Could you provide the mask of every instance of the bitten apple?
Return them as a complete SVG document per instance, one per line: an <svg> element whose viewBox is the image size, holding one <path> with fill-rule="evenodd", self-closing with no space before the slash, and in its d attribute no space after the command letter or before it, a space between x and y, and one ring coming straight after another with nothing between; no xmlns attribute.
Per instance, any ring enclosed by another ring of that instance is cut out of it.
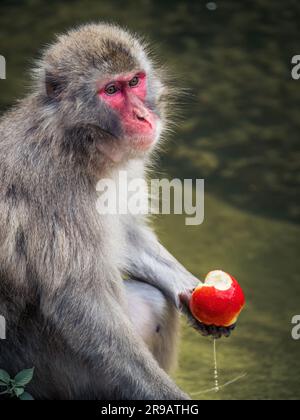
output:
<svg viewBox="0 0 300 420"><path fill-rule="evenodd" d="M236 323L237 319L245 304L245 297L242 289L236 279L223 271L217 270L209 273L206 278L204 283L201 283L193 292L190 302L190 309L194 317L205 325L221 327L229 327Z"/></svg>

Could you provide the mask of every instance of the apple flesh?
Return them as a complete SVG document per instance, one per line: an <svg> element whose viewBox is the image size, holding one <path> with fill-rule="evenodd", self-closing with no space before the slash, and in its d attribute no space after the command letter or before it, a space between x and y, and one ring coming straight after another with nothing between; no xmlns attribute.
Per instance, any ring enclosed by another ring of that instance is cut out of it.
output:
<svg viewBox="0 0 300 420"><path fill-rule="evenodd" d="M229 327L236 323L238 317L245 305L245 297L242 289L236 279L227 273L218 270L210 272L206 278L204 283L201 283L193 292L190 302L190 309L194 317L202 323L208 326L225 327Z"/></svg>

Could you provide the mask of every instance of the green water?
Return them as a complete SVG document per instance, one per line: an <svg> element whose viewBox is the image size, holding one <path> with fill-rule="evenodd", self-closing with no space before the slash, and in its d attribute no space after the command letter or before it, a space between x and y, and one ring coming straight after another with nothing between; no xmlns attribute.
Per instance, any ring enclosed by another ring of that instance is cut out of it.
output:
<svg viewBox="0 0 300 420"><path fill-rule="evenodd" d="M300 151L299 132L300 83L291 79L291 56L300 53L300 5L298 0L275 1L265 0L217 0L217 10L209 11L204 0L82 0L67 1L55 0L2 0L0 7L0 54L7 58L7 81L0 80L0 111L5 110L26 91L29 81L27 70L38 56L40 48L53 40L56 33L86 22L104 20L125 25L143 35L153 44L158 59L170 68L177 79L175 85L189 90L180 100L180 111L174 112L177 121L178 112L182 117L174 134L164 148L165 156L158 164L159 172L176 177L206 178L206 222L200 227L185 227L183 218L175 216L158 218L156 224L164 243L188 268L202 279L211 269L221 268L235 275L245 289L248 304L240 319L239 326L232 338L217 343L221 385L247 372L247 377L215 394L206 394L200 398L221 399L300 398L300 342L291 340L291 318L300 312L299 252L300 248ZM199 336L183 324L180 358L175 380L190 394L199 393L214 386L212 342Z"/></svg>
<svg viewBox="0 0 300 420"><path fill-rule="evenodd" d="M237 277L245 291L247 299L247 306L240 318L237 329L231 338L218 341L219 378L221 385L243 374L247 372L247 377L223 389L217 394L213 392L201 396L194 395L194 398L214 399L300 399L300 342L293 341L291 337L291 318L300 311L299 302L300 291L299 272L300 227L294 225L251 215L246 212L240 211L206 193L206 214L204 224L197 228L189 228L184 225L184 220L179 216L165 217L158 221L160 233L164 242L184 264L200 278L204 278L206 273L213 269L221 268ZM213 375L213 351L212 340L200 336L184 324L178 370L175 376L180 385L191 394L207 390L214 386Z"/></svg>

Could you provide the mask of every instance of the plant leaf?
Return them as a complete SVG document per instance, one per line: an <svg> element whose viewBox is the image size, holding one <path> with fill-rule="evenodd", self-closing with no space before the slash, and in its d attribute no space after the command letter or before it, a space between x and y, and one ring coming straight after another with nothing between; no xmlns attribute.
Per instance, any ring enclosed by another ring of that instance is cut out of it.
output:
<svg viewBox="0 0 300 420"><path fill-rule="evenodd" d="M34 399L31 394L27 393L29 392L25 392L18 398L21 400L34 400Z"/></svg>
<svg viewBox="0 0 300 420"><path fill-rule="evenodd" d="M19 397L24 393L24 387L18 387L14 388L14 391L13 391L16 396Z"/></svg>
<svg viewBox="0 0 300 420"><path fill-rule="evenodd" d="M32 380L34 372L34 368L30 369L27 369L20 372L14 377L15 385L21 387L26 385Z"/></svg>
<svg viewBox="0 0 300 420"><path fill-rule="evenodd" d="M10 375L5 371L1 369L0 370L0 382L4 383L5 384L9 384L10 380Z"/></svg>

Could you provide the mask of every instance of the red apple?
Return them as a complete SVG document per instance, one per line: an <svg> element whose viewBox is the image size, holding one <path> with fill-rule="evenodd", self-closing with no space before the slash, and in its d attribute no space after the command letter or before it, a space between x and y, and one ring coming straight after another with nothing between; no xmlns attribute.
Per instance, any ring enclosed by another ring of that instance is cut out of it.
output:
<svg viewBox="0 0 300 420"><path fill-rule="evenodd" d="M207 276L204 283L201 283L193 292L190 302L190 309L194 317L205 325L221 327L229 327L236 323L237 319L245 304L245 299L243 291L235 278L224 272L219 270L210 272Z"/></svg>

